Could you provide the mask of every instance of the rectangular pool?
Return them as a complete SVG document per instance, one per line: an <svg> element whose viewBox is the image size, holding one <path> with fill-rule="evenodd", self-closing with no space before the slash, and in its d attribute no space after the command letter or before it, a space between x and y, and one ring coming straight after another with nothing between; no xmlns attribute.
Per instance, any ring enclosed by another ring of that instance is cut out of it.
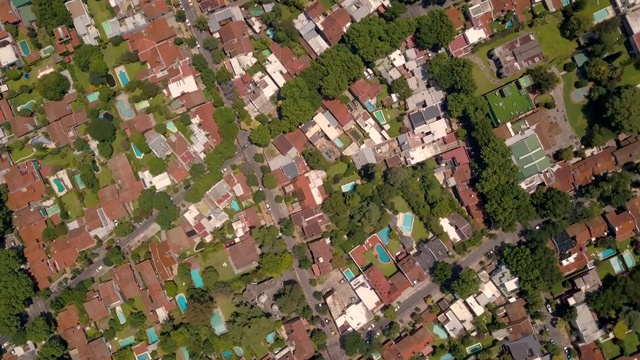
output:
<svg viewBox="0 0 640 360"><path fill-rule="evenodd" d="M220 335L227 332L227 329L222 315L220 309L216 309L210 319L210 324L212 327L216 335Z"/></svg>
<svg viewBox="0 0 640 360"><path fill-rule="evenodd" d="M155 332L155 330L154 328L150 328L146 330L147 335L149 340L149 344L152 344L157 342L158 340L158 338Z"/></svg>
<svg viewBox="0 0 640 360"><path fill-rule="evenodd" d="M354 190L356 186L355 182L351 182L346 184L345 184L341 186L342 193L343 192L349 192Z"/></svg>
<svg viewBox="0 0 640 360"><path fill-rule="evenodd" d="M238 204L237 200L232 200L230 204L230 206L233 210L237 212L241 210L239 203Z"/></svg>
<svg viewBox="0 0 640 360"><path fill-rule="evenodd" d="M600 259L603 260L607 259L612 256L615 255L616 251L615 249L609 248L605 250L604 250L598 254Z"/></svg>
<svg viewBox="0 0 640 360"><path fill-rule="evenodd" d="M338 138L334 140L334 144L339 148L342 149L344 147L344 143Z"/></svg>
<svg viewBox="0 0 640 360"><path fill-rule="evenodd" d="M610 262L616 274L622 273L625 270L621 260L620 262L620 260L619 256L616 256L612 258L611 257Z"/></svg>
<svg viewBox="0 0 640 360"><path fill-rule="evenodd" d="M632 269L636 264L634 257L631 251L627 249L622 255L624 262L628 269Z"/></svg>
<svg viewBox="0 0 640 360"><path fill-rule="evenodd" d="M198 269L194 269L192 270L191 271L191 275L193 283L196 288L202 288L204 284L203 283L203 279L202 279Z"/></svg>
<svg viewBox="0 0 640 360"><path fill-rule="evenodd" d="M126 348L124 347L130 346L134 344L135 340L134 336L130 336L130 337L123 339L122 338L119 342L121 348Z"/></svg>
<svg viewBox="0 0 640 360"><path fill-rule="evenodd" d="M413 227L414 219L414 215L411 213L404 213L402 221L402 225L401 227L403 232L407 234L411 234Z"/></svg>
<svg viewBox="0 0 640 360"><path fill-rule="evenodd" d="M86 96L88 102L91 103L97 101L99 98L99 92L94 92Z"/></svg>
<svg viewBox="0 0 640 360"><path fill-rule="evenodd" d="M374 117L375 117L379 124L383 125L386 124L386 120L382 111L383 110L378 110L373 112Z"/></svg>
<svg viewBox="0 0 640 360"><path fill-rule="evenodd" d="M27 44L26 40L23 40L18 43L23 54L26 56L30 55L31 51L28 44Z"/></svg>
<svg viewBox="0 0 640 360"><path fill-rule="evenodd" d="M596 24L603 21L610 16L608 8L605 8L598 11L593 14L594 22Z"/></svg>
<svg viewBox="0 0 640 360"><path fill-rule="evenodd" d="M182 312L184 313L186 311L187 307L187 301L185 295L181 293L176 296L176 300L181 311Z"/></svg>
<svg viewBox="0 0 640 360"><path fill-rule="evenodd" d="M353 273L351 269L347 268L347 269L343 271L343 273L349 282L353 281L354 278L355 280L355 275Z"/></svg>

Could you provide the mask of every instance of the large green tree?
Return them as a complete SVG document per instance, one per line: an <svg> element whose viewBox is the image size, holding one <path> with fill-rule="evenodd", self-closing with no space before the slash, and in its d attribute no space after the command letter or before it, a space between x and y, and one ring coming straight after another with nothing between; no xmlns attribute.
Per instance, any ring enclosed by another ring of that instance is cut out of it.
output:
<svg viewBox="0 0 640 360"><path fill-rule="evenodd" d="M573 213L574 206L571 196L566 193L555 188L544 189L543 187L539 187L532 197L532 203L541 217L556 220L568 219Z"/></svg>
<svg viewBox="0 0 640 360"><path fill-rule="evenodd" d="M548 93L555 88L559 81L559 78L551 71L542 66L537 66L533 68L528 69L526 73L530 76L533 82L533 89L543 94Z"/></svg>
<svg viewBox="0 0 640 360"><path fill-rule="evenodd" d="M34 282L22 267L24 260L16 248L0 250L0 285L5 290L0 293L0 334L9 335L16 333L21 326L21 319L20 315L24 310L26 301L34 295Z"/></svg>
<svg viewBox="0 0 640 360"><path fill-rule="evenodd" d="M365 353L367 347L365 341L362 337L360 333L354 331L350 331L341 335L340 340L340 344L342 348L349 357Z"/></svg>
<svg viewBox="0 0 640 360"><path fill-rule="evenodd" d="M69 79L60 73L55 71L45 75L38 79L36 83L36 88L39 94L48 100L54 101L58 101L62 100L69 90L71 85Z"/></svg>
<svg viewBox="0 0 640 360"><path fill-rule="evenodd" d="M95 140L102 143L111 143L115 140L116 130L115 126L112 121L104 118L95 118L89 122L86 129L88 134Z"/></svg>
<svg viewBox="0 0 640 360"><path fill-rule="evenodd" d="M74 25L70 13L65 6L65 0L32 0L34 14L36 17L36 23L40 26L45 28L49 32L58 27L64 25L69 26Z"/></svg>
<svg viewBox="0 0 640 360"><path fill-rule="evenodd" d="M48 339L55 331L55 323L47 317L41 315L37 317L31 322L27 325L26 330L27 338L37 343L42 342Z"/></svg>
<svg viewBox="0 0 640 360"><path fill-rule="evenodd" d="M426 65L429 72L442 88L452 93L460 93L471 94L475 93L476 87L472 74L472 65L470 61L464 58L452 57L445 54L438 54Z"/></svg>
<svg viewBox="0 0 640 360"><path fill-rule="evenodd" d="M444 47L447 47L455 37L456 33L455 27L447 15L445 11L438 9L430 11L427 15L419 17L417 20L416 41L419 47L423 49L432 49L437 50Z"/></svg>
<svg viewBox="0 0 640 360"><path fill-rule="evenodd" d="M605 103L605 116L615 128L628 134L636 134L640 133L640 100L640 89L634 86L623 86L615 89L608 97Z"/></svg>

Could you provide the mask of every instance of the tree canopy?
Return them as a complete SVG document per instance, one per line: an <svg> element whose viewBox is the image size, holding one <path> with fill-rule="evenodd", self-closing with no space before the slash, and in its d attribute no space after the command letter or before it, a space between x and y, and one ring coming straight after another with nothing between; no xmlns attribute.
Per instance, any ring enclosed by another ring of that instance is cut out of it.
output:
<svg viewBox="0 0 640 360"><path fill-rule="evenodd" d="M65 0L32 0L33 8L33 12L36 17L36 23L40 26L45 28L49 32L58 27L63 25L72 26L73 22L70 13L65 6Z"/></svg>
<svg viewBox="0 0 640 360"><path fill-rule="evenodd" d="M36 83L36 89L41 96L48 100L54 101L58 101L62 100L69 90L71 85L69 79L60 73L55 71L40 77Z"/></svg>
<svg viewBox="0 0 640 360"><path fill-rule="evenodd" d="M25 307L25 301L34 295L34 283L30 276L21 267L24 261L19 251L14 248L0 250L0 285L5 290L0 293L0 334L11 335L17 332L21 325L21 319L20 315Z"/></svg>
<svg viewBox="0 0 640 360"><path fill-rule="evenodd" d="M466 59L457 57L451 57L445 54L438 54L426 65L429 72L442 88L452 93L458 93L473 94L476 90L476 86L472 74L472 65L470 61Z"/></svg>
<svg viewBox="0 0 640 360"><path fill-rule="evenodd" d="M456 34L455 26L448 17L445 11L438 9L430 11L426 16L417 17L417 27L415 35L417 44L420 48L425 49L439 50L440 48L447 47L453 40Z"/></svg>
<svg viewBox="0 0 640 360"><path fill-rule="evenodd" d="M607 99L605 103L605 115L613 125L617 129L628 134L636 134L640 133L640 101L637 100L640 98L640 89L634 86L624 86L616 88L613 92Z"/></svg>
<svg viewBox="0 0 640 360"><path fill-rule="evenodd" d="M544 218L549 218L555 220L560 220L569 218L573 213L573 208L574 208L571 196L564 192L554 188L545 189L541 186L534 194L531 199L533 205L540 216Z"/></svg>
<svg viewBox="0 0 640 360"><path fill-rule="evenodd" d="M528 69L526 73L530 76L533 82L533 89L543 94L548 93L553 90L559 81L559 78L551 71L542 66L536 66L536 67Z"/></svg>
<svg viewBox="0 0 640 360"><path fill-rule="evenodd" d="M340 344L342 348L349 357L365 353L367 347L365 341L362 337L360 333L354 331L350 331L341 335L340 340Z"/></svg>
<svg viewBox="0 0 640 360"><path fill-rule="evenodd" d="M86 129L88 134L95 140L102 143L108 142L109 143L115 141L116 129L112 121L104 118L96 118L91 120L88 124Z"/></svg>

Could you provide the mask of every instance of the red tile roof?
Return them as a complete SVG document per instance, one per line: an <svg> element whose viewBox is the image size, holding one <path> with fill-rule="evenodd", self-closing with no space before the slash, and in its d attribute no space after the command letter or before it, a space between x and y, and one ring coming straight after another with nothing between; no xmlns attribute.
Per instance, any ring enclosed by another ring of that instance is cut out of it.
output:
<svg viewBox="0 0 640 360"><path fill-rule="evenodd" d="M574 180L576 187L582 186L588 184L592 181L592 177L615 170L616 163L615 160L613 153L614 148L610 147L599 153L591 156L572 165Z"/></svg>
<svg viewBox="0 0 640 360"><path fill-rule="evenodd" d="M100 337L85 345L80 352L80 360L111 360L112 358L108 347L104 338Z"/></svg>
<svg viewBox="0 0 640 360"><path fill-rule="evenodd" d="M61 101L53 101L49 102L44 105L45 115L46 113L49 123L60 119L64 117L72 114L72 110L70 104L71 97L68 95Z"/></svg>
<svg viewBox="0 0 640 360"><path fill-rule="evenodd" d="M189 143L183 135L179 132L173 134L167 138L167 142L170 147L176 155L182 162L184 165L188 166L195 161L195 155L191 152Z"/></svg>
<svg viewBox="0 0 640 360"><path fill-rule="evenodd" d="M583 345L580 346L579 349L581 357L582 360L604 360L605 358L602 352L597 346L595 342L591 342L591 343Z"/></svg>
<svg viewBox="0 0 640 360"><path fill-rule="evenodd" d="M159 243L153 242L149 244L149 248L155 268L158 274L163 281L167 281L173 279L177 271L177 266L178 264L170 248L168 241L165 240Z"/></svg>
<svg viewBox="0 0 640 360"><path fill-rule="evenodd" d="M225 0L204 0L199 3L200 8L203 13L211 12L222 7L227 5L227 1Z"/></svg>
<svg viewBox="0 0 640 360"><path fill-rule="evenodd" d="M253 45L252 45L249 37L251 33L247 25L244 21L233 21L222 26L219 31L220 40L225 51L229 56L230 58L249 53L253 51Z"/></svg>
<svg viewBox="0 0 640 360"><path fill-rule="evenodd" d="M140 5L141 10L143 11L148 20L152 20L157 18L169 12L169 8L164 0L148 0L144 2L146 3Z"/></svg>
<svg viewBox="0 0 640 360"><path fill-rule="evenodd" d="M591 237L592 239L603 237L607 234L608 227L605 221L602 216L598 216L594 218L587 220L585 223L589 229Z"/></svg>
<svg viewBox="0 0 640 360"><path fill-rule="evenodd" d="M125 34L124 38L128 40L129 47L132 52L142 52L147 51L161 43L176 36L176 32L169 24L166 18L162 17L150 22L148 26L132 34Z"/></svg>
<svg viewBox="0 0 640 360"><path fill-rule="evenodd" d="M102 283L98 286L98 292L105 305L108 307L111 307L116 305L122 301L116 289L116 284L114 280L109 280L109 281Z"/></svg>
<svg viewBox="0 0 640 360"><path fill-rule="evenodd" d="M117 267L112 270L113 279L120 290L126 299L132 298L140 294L140 289L136 280L132 269L129 263L125 263Z"/></svg>
<svg viewBox="0 0 640 360"><path fill-rule="evenodd" d="M330 45L332 46L338 43L344 34L348 25L351 23L351 18L348 12L343 8L338 8L338 9L326 17L320 25L321 31L324 36Z"/></svg>
<svg viewBox="0 0 640 360"><path fill-rule="evenodd" d="M26 247L28 247L36 244L38 240L41 240L42 233L47 226L46 221L43 217L41 219L35 222L24 227L20 228L19 233L21 239Z"/></svg>
<svg viewBox="0 0 640 360"><path fill-rule="evenodd" d="M391 304L407 289L411 286L406 277L402 273L397 272L388 279L387 279L378 267L373 265L364 271L364 273L375 292L376 292L384 304Z"/></svg>
<svg viewBox="0 0 640 360"><path fill-rule="evenodd" d="M410 335L404 337L395 344L404 359L410 359L415 354L420 354L427 355L434 351L430 345L435 341L432 335L424 325Z"/></svg>
<svg viewBox="0 0 640 360"><path fill-rule="evenodd" d="M75 326L79 324L79 314L78 310L75 305L69 305L62 311L58 314L56 318L57 326L57 332L61 332Z"/></svg>
<svg viewBox="0 0 640 360"><path fill-rule="evenodd" d="M175 254L180 254L180 253L190 249L195 246L195 242L190 239L186 234L185 230L180 225L166 232L166 240L171 250Z"/></svg>
<svg viewBox="0 0 640 360"><path fill-rule="evenodd" d="M238 242L226 248L226 252L235 269L239 272L250 267L258 265L259 257L255 240L249 236L246 236Z"/></svg>
<svg viewBox="0 0 640 360"><path fill-rule="evenodd" d="M307 6L304 11L308 18L313 19L318 19L325 11L325 9L323 5L320 1L316 1Z"/></svg>
<svg viewBox="0 0 640 360"><path fill-rule="evenodd" d="M303 321L299 318L283 324L288 337L287 341L294 347L293 353L296 360L308 360L314 355L315 351L314 345L305 328Z"/></svg>
<svg viewBox="0 0 640 360"><path fill-rule="evenodd" d="M54 260L57 267L59 271L73 267L76 263L79 256L79 252L75 248L68 240L64 239L57 239L51 243L49 247L50 249L50 257Z"/></svg>
<svg viewBox="0 0 640 360"><path fill-rule="evenodd" d="M116 185L118 185L120 197L123 203L128 203L137 199L142 191L142 184L136 178L129 162L125 154L123 153L116 155L108 161L108 167L111 169Z"/></svg>
<svg viewBox="0 0 640 360"><path fill-rule="evenodd" d="M3 0L0 4L0 21L3 23L10 23L14 24L19 22L21 20L20 19L16 13L14 12L9 0Z"/></svg>
<svg viewBox="0 0 640 360"><path fill-rule="evenodd" d="M351 85L349 89L354 96L363 104L367 101L371 99L375 100L378 95L382 92L382 86L378 83L371 83L364 79L358 79L355 83Z"/></svg>
<svg viewBox="0 0 640 360"><path fill-rule="evenodd" d="M314 263L318 270L318 275L322 275L330 273L333 269L331 262L333 253L330 241L327 239L322 239L309 243L309 248L313 257Z"/></svg>
<svg viewBox="0 0 640 360"><path fill-rule="evenodd" d="M591 239L590 233L588 228L585 223L577 223L572 225L567 228L567 233L570 237L575 239L578 244L584 244Z"/></svg>
<svg viewBox="0 0 640 360"><path fill-rule="evenodd" d="M10 119L9 120L13 132L16 137L20 138L28 134L36 128L37 123L34 117L27 117L17 116Z"/></svg>
<svg viewBox="0 0 640 360"><path fill-rule="evenodd" d="M68 345L68 349L76 349L80 350L81 348L85 347L87 340L86 336L82 327L81 326L77 326L68 329L60 333L60 336L66 341Z"/></svg>
<svg viewBox="0 0 640 360"><path fill-rule="evenodd" d="M109 312L106 306L102 300L98 298L95 298L83 304L83 305L88 315L91 320L97 322L109 316Z"/></svg>
<svg viewBox="0 0 640 360"><path fill-rule="evenodd" d="M465 147L461 146L443 153L439 155L439 156L442 161L446 161L452 159L454 160L454 165L458 166L462 165L466 165L470 163L469 157Z"/></svg>
<svg viewBox="0 0 640 360"><path fill-rule="evenodd" d="M152 124L150 116L145 113L140 113L132 119L121 122L121 129L128 133L130 135L131 132L137 132L142 134L153 129L153 124Z"/></svg>
<svg viewBox="0 0 640 360"><path fill-rule="evenodd" d="M204 93L201 89L193 92L187 93L180 96L176 99L188 110L200 105L204 104L206 102L206 98Z"/></svg>
<svg viewBox="0 0 640 360"><path fill-rule="evenodd" d="M340 124L340 125L344 126L348 123L353 119L346 105L337 99L332 100L323 100L323 105L336 119Z"/></svg>
<svg viewBox="0 0 640 360"><path fill-rule="evenodd" d="M616 213L614 210L604 215L610 227L614 233L617 241L620 242L628 239L634 235L635 226L635 222L633 216L628 212Z"/></svg>
<svg viewBox="0 0 640 360"><path fill-rule="evenodd" d="M156 310L163 307L168 310L169 303L159 280L154 270L150 260L146 260L136 265L136 269L139 271L143 281L146 286L146 294L149 296L143 296L143 303L149 312Z"/></svg>
<svg viewBox="0 0 640 360"><path fill-rule="evenodd" d="M29 265L29 270L35 279L39 289L47 289L50 285L49 276L55 274L55 269L49 263L48 255L45 252L42 244L36 244L22 250Z"/></svg>
<svg viewBox="0 0 640 360"><path fill-rule="evenodd" d="M269 47L270 50L284 67L287 71L291 77L297 76L301 72L307 67L293 52L288 46L280 46L277 42L272 42Z"/></svg>
<svg viewBox="0 0 640 360"><path fill-rule="evenodd" d="M413 255L410 254L398 261L398 266L413 285L414 285L427 279L427 277L424 271L421 267L416 260Z"/></svg>
<svg viewBox="0 0 640 360"><path fill-rule="evenodd" d="M11 107L9 104L7 99L0 99L0 122L10 121L9 120L14 117L14 115Z"/></svg>
<svg viewBox="0 0 640 360"><path fill-rule="evenodd" d="M202 129L209 135L209 139L214 146L220 145L222 139L219 133L218 126L215 120L214 115L215 110L213 105L210 101L204 104L199 106L191 111L191 117L197 116L200 120Z"/></svg>
<svg viewBox="0 0 640 360"><path fill-rule="evenodd" d="M180 183L181 182L188 177L189 177L189 172L182 166L180 162L174 159L170 162L168 166L167 171L169 173L176 183Z"/></svg>

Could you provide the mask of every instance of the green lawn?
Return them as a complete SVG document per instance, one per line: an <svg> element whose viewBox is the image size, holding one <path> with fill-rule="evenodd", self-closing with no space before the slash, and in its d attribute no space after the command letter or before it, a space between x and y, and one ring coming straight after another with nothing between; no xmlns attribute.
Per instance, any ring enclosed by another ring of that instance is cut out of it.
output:
<svg viewBox="0 0 640 360"><path fill-rule="evenodd" d="M331 165L327 172L327 177L330 179L334 177L336 175L341 175L345 172L347 168L347 164L343 162L339 161L337 161L337 162Z"/></svg>
<svg viewBox="0 0 640 360"><path fill-rule="evenodd" d="M63 168L72 168L75 163L76 159L71 149L69 147L62 149L59 153L55 154L51 154L46 155L42 161L45 165L54 166L59 166Z"/></svg>
<svg viewBox="0 0 640 360"><path fill-rule="evenodd" d="M640 345L640 341L638 338L638 334L634 332L629 332L625 337L623 341L624 353L627 354L635 354L637 351L638 346Z"/></svg>
<svg viewBox="0 0 640 360"><path fill-rule="evenodd" d="M612 4L608 1L599 1L599 2L595 0L587 0L587 5L581 12L581 13L585 13L593 15L593 13L594 13L611 5Z"/></svg>
<svg viewBox="0 0 640 360"><path fill-rule="evenodd" d="M402 246L399 240L395 238L390 238L389 240L389 244L387 245L386 246L389 252L393 255L397 253L402 250Z"/></svg>
<svg viewBox="0 0 640 360"><path fill-rule="evenodd" d="M575 51L577 47L577 42L565 39L561 36L559 28L562 21L562 14L558 12L550 16L547 16L547 24L534 27L533 30L534 35L541 45L543 53L546 58L546 63L553 65L559 65L566 61ZM603 1L601 3L607 3L609 2ZM589 0L592 1L595 3L595 0Z"/></svg>
<svg viewBox="0 0 640 360"><path fill-rule="evenodd" d="M526 91L520 92L516 83L510 83L498 91L490 92L485 95L491 109L492 117L498 123L504 123L520 115L528 112L534 109L535 107L531 98Z"/></svg>
<svg viewBox="0 0 640 360"><path fill-rule="evenodd" d="M74 220L77 219L83 215L83 208L80 203L74 191L70 191L61 198L70 217L70 220Z"/></svg>
<svg viewBox="0 0 640 360"><path fill-rule="evenodd" d="M116 65L117 61L123 53L129 51L128 45L126 42L122 42L121 44L116 47L110 44L105 47L102 51L105 61L108 67L112 70Z"/></svg>
<svg viewBox="0 0 640 360"><path fill-rule="evenodd" d="M114 181L111 170L108 166L104 165L103 165L99 167L101 168L100 172L96 174L100 184L100 188L101 188L105 187L114 183Z"/></svg>
<svg viewBox="0 0 640 360"><path fill-rule="evenodd" d="M576 72L574 71L562 75L562 80L564 84L563 92L563 96L565 104L567 117L572 128L578 137L581 138L586 134L587 122L583 114L583 104L575 103L571 100L571 93L574 89L574 83L578 80Z"/></svg>
<svg viewBox="0 0 640 360"><path fill-rule="evenodd" d="M100 202L98 198L97 194L90 190L87 190L83 192L84 198L84 206L85 208L89 208L98 205Z"/></svg>
<svg viewBox="0 0 640 360"><path fill-rule="evenodd" d="M605 260L596 265L596 269L597 273L600 278L600 279L604 279L607 275L615 276L616 275L611 264L609 260Z"/></svg>
<svg viewBox="0 0 640 360"><path fill-rule="evenodd" d="M332 0L320 0L320 3L324 6L325 10L329 10L333 5L333 4Z"/></svg>
<svg viewBox="0 0 640 360"><path fill-rule="evenodd" d="M32 100L36 100L36 106L44 104L44 98L36 91L34 90L30 93L24 93L17 96L9 100L10 105L12 106L16 113L18 107L27 103Z"/></svg>
<svg viewBox="0 0 640 360"><path fill-rule="evenodd" d="M139 62L135 62L135 63L126 64L125 67L126 71L128 75L129 79L135 79L138 73L147 69L146 65L143 64Z"/></svg>
<svg viewBox="0 0 640 360"><path fill-rule="evenodd" d="M216 303L218 307L220 307L225 318L225 319L229 319L229 318L234 311L235 311L236 307L232 300L231 296L218 294L215 298Z"/></svg>
<svg viewBox="0 0 640 360"><path fill-rule="evenodd" d="M619 346L615 344L612 340L610 340L602 343L601 342L601 347L606 358L609 359L613 359L621 355L621 350Z"/></svg>
<svg viewBox="0 0 640 360"><path fill-rule="evenodd" d="M417 242L428 239L429 237L429 232L424 225L424 223L415 217L413 226L412 235L413 239ZM400 212L409 212L411 211L406 201L402 197L398 195L393 200L396 209Z"/></svg>
<svg viewBox="0 0 640 360"><path fill-rule="evenodd" d="M86 3L98 29L102 38L106 40L107 37L102 26L102 22L110 19L114 17L108 7L109 6L107 1L92 0L88 0Z"/></svg>
<svg viewBox="0 0 640 360"><path fill-rule="evenodd" d="M345 132L339 136L339 140L343 143L343 149L348 147L352 142L352 141Z"/></svg>
<svg viewBox="0 0 640 360"><path fill-rule="evenodd" d="M208 251L198 254L198 260L202 268L209 266L214 266L220 275L219 280L222 281L228 281L233 279L237 277L232 268L229 260L224 250L221 250L216 252ZM226 263L226 266L222 265Z"/></svg>
<svg viewBox="0 0 640 360"><path fill-rule="evenodd" d="M254 354L259 359L263 357L269 353L269 352L268 348L264 345L265 339L266 338L259 339L255 339L251 338L253 339L246 339L249 340L246 344ZM243 343L241 346L244 345Z"/></svg>
<svg viewBox="0 0 640 360"><path fill-rule="evenodd" d="M14 162L21 160L20 162L22 162L28 158L35 153L35 151L30 145L26 144L25 144L22 149L18 150L12 147L11 153L11 157Z"/></svg>
<svg viewBox="0 0 640 360"><path fill-rule="evenodd" d="M394 262L392 261L388 263L384 263L378 260L377 255L374 255L375 249L371 249L365 253L364 256L367 262L371 263L380 269L384 275L388 278L396 272L397 272L397 268Z"/></svg>

